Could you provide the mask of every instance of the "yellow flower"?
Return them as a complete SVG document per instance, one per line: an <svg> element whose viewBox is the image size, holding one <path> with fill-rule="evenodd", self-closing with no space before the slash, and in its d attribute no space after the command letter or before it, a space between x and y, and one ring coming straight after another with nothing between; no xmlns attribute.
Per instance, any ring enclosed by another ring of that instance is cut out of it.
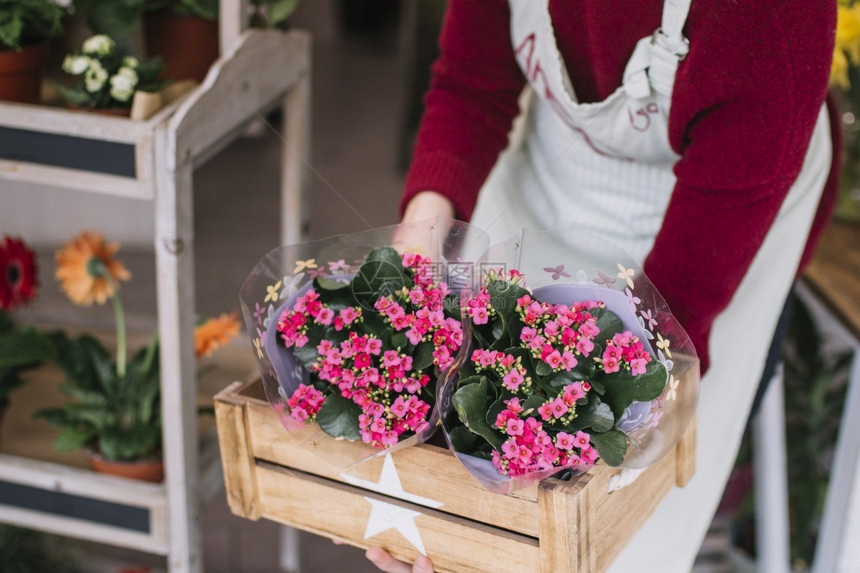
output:
<svg viewBox="0 0 860 573"><path fill-rule="evenodd" d="M860 64L860 4L856 5L845 4L841 3L838 7L836 36L833 62L831 72L831 85L837 84L844 89L848 89L850 86L847 75L849 64L854 65Z"/></svg>
<svg viewBox="0 0 860 573"><path fill-rule="evenodd" d="M239 333L239 323L237 319L237 313L228 314L222 314L216 318L210 318L203 323L196 327L194 334L195 352L197 357L208 356L223 345L227 343Z"/></svg>
<svg viewBox="0 0 860 573"><path fill-rule="evenodd" d="M132 276L122 263L113 258L119 247L118 243L106 244L101 234L93 231L85 231L64 246L55 256L58 267L55 276L64 291L72 302L81 306L91 306L95 300L100 306L113 296L115 286L119 280L129 280Z"/></svg>
<svg viewBox="0 0 860 573"><path fill-rule="evenodd" d="M849 63L845 53L841 50L835 50L831 68L830 79L830 85L833 86L838 85L842 90L850 90L850 82L848 76Z"/></svg>

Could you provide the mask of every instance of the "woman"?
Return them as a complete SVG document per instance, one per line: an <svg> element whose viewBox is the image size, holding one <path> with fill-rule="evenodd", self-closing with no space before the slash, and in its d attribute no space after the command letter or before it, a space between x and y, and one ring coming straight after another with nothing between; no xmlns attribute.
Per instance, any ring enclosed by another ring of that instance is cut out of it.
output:
<svg viewBox="0 0 860 573"><path fill-rule="evenodd" d="M688 571L730 471L780 311L794 277L807 259L832 206L837 138L824 104L833 49L836 3L831 0L727 2L720 0L626 0L594 2L566 0L451 0L440 40L440 49L402 204L404 221L420 220L439 213L470 221L498 240L521 228L551 229L573 225L611 240L637 259L692 338L702 362L697 475L686 489L673 491L615 564L618 571L647 570L659 562L659 571ZM530 93L509 145L508 137L525 86ZM388 558L373 550L372 559ZM384 564L387 571L401 566Z"/></svg>

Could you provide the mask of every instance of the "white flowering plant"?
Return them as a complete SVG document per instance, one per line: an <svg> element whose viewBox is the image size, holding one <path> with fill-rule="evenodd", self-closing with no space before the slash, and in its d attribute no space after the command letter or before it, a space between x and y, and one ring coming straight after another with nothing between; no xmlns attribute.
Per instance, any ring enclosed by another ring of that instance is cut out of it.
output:
<svg viewBox="0 0 860 573"><path fill-rule="evenodd" d="M164 87L165 83L157 78L163 70L163 64L158 58L143 62L118 47L115 41L109 35L94 35L85 40L79 53L67 55L63 62L62 67L65 72L80 79L74 87L57 86L64 98L72 105L87 109L131 108L135 91L156 92Z"/></svg>

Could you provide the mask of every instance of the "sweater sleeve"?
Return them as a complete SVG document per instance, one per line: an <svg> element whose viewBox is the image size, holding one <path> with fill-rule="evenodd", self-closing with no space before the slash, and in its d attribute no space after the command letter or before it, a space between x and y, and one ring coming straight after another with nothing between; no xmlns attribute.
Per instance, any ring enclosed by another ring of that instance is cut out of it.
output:
<svg viewBox="0 0 860 573"><path fill-rule="evenodd" d="M794 2L721 3L723 14L706 14L697 20L691 11L687 32L692 49L678 70L670 117L670 141L681 157L675 168L677 180L663 225L643 268L691 336L705 371L708 365L708 338L714 318L726 308L752 262L800 170L819 111L825 99L835 27L835 2Z"/></svg>
<svg viewBox="0 0 860 573"><path fill-rule="evenodd" d="M470 220L480 189L502 150L506 147L512 123L518 112L518 97L526 82L514 58L509 31L509 10L507 0L450 0L439 40L440 55L433 67L430 89L425 97L425 107L401 202L401 213L409 201L418 191L433 190L452 200L458 219Z"/></svg>

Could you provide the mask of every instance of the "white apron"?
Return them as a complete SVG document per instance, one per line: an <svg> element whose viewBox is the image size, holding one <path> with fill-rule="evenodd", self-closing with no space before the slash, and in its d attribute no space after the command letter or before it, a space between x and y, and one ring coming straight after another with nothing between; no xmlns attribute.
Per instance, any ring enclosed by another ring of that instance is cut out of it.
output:
<svg viewBox="0 0 860 573"><path fill-rule="evenodd" d="M641 266L661 226L676 179L671 169L678 158L668 143L668 119L675 73L689 46L682 34L691 0L665 0L660 30L639 42L625 70L623 85L603 102L579 104L555 41L547 0L510 0L512 42L519 63L530 84L531 92L512 135L509 148L501 155L481 193L471 222L487 232L493 242L505 240L520 229L547 230L572 226L597 234L625 249ZM794 275L830 167L831 151L827 113L822 107L801 172L728 308L714 322L709 347L712 366L702 381L698 417L697 473L685 488L673 490L611 567L618 572L688 572L715 511L736 455L775 325Z"/></svg>

